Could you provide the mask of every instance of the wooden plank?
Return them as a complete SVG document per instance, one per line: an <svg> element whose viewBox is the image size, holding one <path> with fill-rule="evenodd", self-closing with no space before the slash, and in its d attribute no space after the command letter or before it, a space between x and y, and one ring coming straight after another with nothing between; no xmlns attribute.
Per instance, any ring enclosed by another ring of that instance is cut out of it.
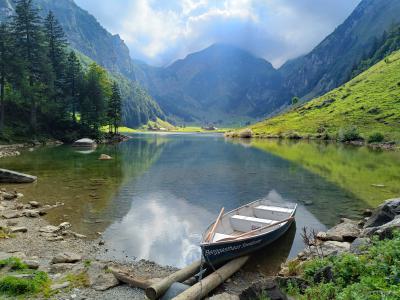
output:
<svg viewBox="0 0 400 300"><path fill-rule="evenodd" d="M223 206L212 228L206 237L205 242L209 242L212 239L217 226L220 221L220 219L221 219L224 212L224 208Z"/></svg>
<svg viewBox="0 0 400 300"><path fill-rule="evenodd" d="M277 222L276 223L261 227L257 229L247 232L241 234L231 238L227 238L219 240L217 243L221 242L232 241L236 240L240 238L245 237L247 236L255 233L272 227L289 221L293 219L294 219L294 217L290 217L290 218Z"/></svg>

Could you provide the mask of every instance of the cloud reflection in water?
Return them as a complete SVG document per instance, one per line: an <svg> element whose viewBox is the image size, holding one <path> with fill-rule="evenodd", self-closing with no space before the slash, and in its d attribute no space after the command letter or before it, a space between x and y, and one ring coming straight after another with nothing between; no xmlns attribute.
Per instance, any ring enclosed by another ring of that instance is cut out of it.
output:
<svg viewBox="0 0 400 300"><path fill-rule="evenodd" d="M109 227L104 234L105 239L107 244L113 246L111 253L116 259L123 259L122 255L124 254L130 258L134 256L141 258L152 260L164 265L173 265L179 267L184 266L200 258L200 251L199 244L204 226L207 222L212 217L208 211L203 208L189 204L183 199L178 198L170 193L151 193L142 195L133 200L130 211L121 220L116 222ZM121 252L125 249L125 253Z"/></svg>

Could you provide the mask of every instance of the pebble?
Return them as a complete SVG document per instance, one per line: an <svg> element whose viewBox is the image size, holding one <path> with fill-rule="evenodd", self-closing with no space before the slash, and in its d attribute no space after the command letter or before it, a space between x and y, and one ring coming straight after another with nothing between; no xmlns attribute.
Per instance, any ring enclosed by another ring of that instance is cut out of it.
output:
<svg viewBox="0 0 400 300"><path fill-rule="evenodd" d="M35 201L29 201L30 206L34 208L39 208L41 206L39 202Z"/></svg>
<svg viewBox="0 0 400 300"><path fill-rule="evenodd" d="M82 256L71 252L63 252L58 254L54 257L53 258L51 262L52 264L63 263L74 263L78 262L82 260Z"/></svg>
<svg viewBox="0 0 400 300"><path fill-rule="evenodd" d="M24 258L23 263L27 265L29 269L38 269L40 265L38 261L30 259L25 259Z"/></svg>
<svg viewBox="0 0 400 300"><path fill-rule="evenodd" d="M26 210L25 209L24 214L26 217L34 218L38 218L39 216L39 212L35 210Z"/></svg>
<svg viewBox="0 0 400 300"><path fill-rule="evenodd" d="M45 226L39 229L40 232L49 233L54 233L58 231L59 231L59 227L57 227L52 225L48 225L46 226Z"/></svg>
<svg viewBox="0 0 400 300"><path fill-rule="evenodd" d="M25 233L29 230L25 227L9 227L10 234L11 233Z"/></svg>
<svg viewBox="0 0 400 300"><path fill-rule="evenodd" d="M4 213L2 214L3 218L8 219L12 219L21 217L21 213L14 211L6 213Z"/></svg>

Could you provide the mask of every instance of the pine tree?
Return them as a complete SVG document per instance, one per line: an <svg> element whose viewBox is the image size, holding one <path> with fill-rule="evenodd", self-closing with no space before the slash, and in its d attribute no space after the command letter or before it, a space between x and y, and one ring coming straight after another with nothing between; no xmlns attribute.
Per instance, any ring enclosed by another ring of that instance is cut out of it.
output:
<svg viewBox="0 0 400 300"><path fill-rule="evenodd" d="M65 83L67 91L66 92L70 99L70 103L72 114L72 119L75 124L77 120L76 115L78 108L79 103L79 99L82 93L83 79L82 67L79 60L76 55L74 51L71 51L68 57L66 72Z"/></svg>
<svg viewBox="0 0 400 300"><path fill-rule="evenodd" d="M7 81L11 78L12 66L11 62L13 61L13 43L10 29L8 23L2 23L0 26L0 133L2 133L4 127L5 117L5 86Z"/></svg>
<svg viewBox="0 0 400 300"><path fill-rule="evenodd" d="M26 70L29 87L29 91L25 91L27 97L30 102L31 112L30 124L33 131L36 132L37 122L37 97L36 93L41 85L41 80L43 79L47 81L50 76L46 69L46 65L44 57L43 36L42 32L41 21L37 11L33 5L33 0L18 0L16 4L15 13L13 20L13 27L16 43L16 49Z"/></svg>
<svg viewBox="0 0 400 300"><path fill-rule="evenodd" d="M96 135L99 132L100 126L104 124L107 124L106 119L106 99L111 96L111 92L110 83L106 71L101 67L95 63L92 63L89 67L89 69L86 75L86 84L85 99L81 108L81 112L82 122L91 128Z"/></svg>
<svg viewBox="0 0 400 300"><path fill-rule="evenodd" d="M65 51L67 44L67 40L64 32L58 21L55 17L51 10L47 16L44 23L45 29L45 35L47 44L48 52L48 57L51 64L54 72L56 76L57 84L60 85L64 75L65 65L66 56Z"/></svg>
<svg viewBox="0 0 400 300"><path fill-rule="evenodd" d="M116 135L118 132L118 128L120 124L121 120L121 112L122 98L120 92L119 86L115 81L112 86L112 93L110 98L109 99L107 115L109 123L110 132L112 132L113 131Z"/></svg>

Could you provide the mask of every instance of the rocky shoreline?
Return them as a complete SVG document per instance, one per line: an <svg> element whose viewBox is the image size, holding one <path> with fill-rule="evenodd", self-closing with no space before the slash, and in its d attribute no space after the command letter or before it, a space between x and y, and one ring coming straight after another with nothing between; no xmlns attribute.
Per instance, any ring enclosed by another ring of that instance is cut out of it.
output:
<svg viewBox="0 0 400 300"><path fill-rule="evenodd" d="M143 279L164 278L178 269L168 266L161 266L151 261L143 260L127 262L104 260L105 254L110 246L102 240L101 233L97 239L89 239L85 236L73 230L73 224L66 222L51 225L43 217L57 207L63 206L63 203L48 205L34 201L24 204L22 194L15 191L7 191L1 188L0 193L0 261L13 257L19 258L32 269L46 272L51 280L51 299L145 299L145 295L143 290L131 287L117 280L109 269L120 269ZM241 270L215 291L215 295L210 299L228 299L241 295L241 299L247 299L248 290L256 283L267 283L273 290L276 286L271 286L272 281L257 272ZM45 298L39 294L38 299Z"/></svg>
<svg viewBox="0 0 400 300"><path fill-rule="evenodd" d="M336 139L327 139L322 136L302 136L296 133L284 135L267 135L255 134L249 129L245 129L239 132L233 131L229 131L224 134L225 137L231 139L259 139L292 140L317 141L350 145L360 147L364 146L370 148L374 150L379 150L396 151L400 150L400 146L394 142L377 142L369 143L364 140L360 140L348 141L342 142Z"/></svg>

